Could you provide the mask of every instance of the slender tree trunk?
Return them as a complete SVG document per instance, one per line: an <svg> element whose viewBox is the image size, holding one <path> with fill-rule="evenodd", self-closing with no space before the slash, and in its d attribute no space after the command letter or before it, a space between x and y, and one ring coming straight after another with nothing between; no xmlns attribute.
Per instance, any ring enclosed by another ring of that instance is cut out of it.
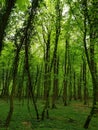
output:
<svg viewBox="0 0 98 130"><path fill-rule="evenodd" d="M39 81L38 80L39 74L39 70L38 65L36 69L36 73L35 80L33 82L33 90L35 97L37 93L36 90L37 84ZM32 76L32 78L33 78L33 77Z"/></svg>
<svg viewBox="0 0 98 130"><path fill-rule="evenodd" d="M72 99L72 74L71 70L72 72L71 65L70 63L69 65L69 73L70 71L69 76L69 101L73 100Z"/></svg>
<svg viewBox="0 0 98 130"><path fill-rule="evenodd" d="M93 87L93 105L90 113L87 118L85 122L84 127L85 128L87 129L91 120L93 116L96 112L97 109L98 111L98 97L97 99L98 95L98 80L97 76L98 78L96 71L95 55L94 51L95 43L95 41L97 32L95 28L96 22L98 19L97 17L93 17L92 11L96 11L94 12L96 15L93 16L97 16L97 14L96 10L97 12L98 6L97 8L98 4L97 1L93 1L92 4L92 9L93 9L95 10L91 10L90 15L88 15L88 5L87 0L84 0L83 2L84 10L83 8L84 14L84 39L83 39L85 51L86 56L88 65L89 67L90 72L92 77ZM89 24L90 34L90 57L89 57L88 53L86 40L87 30L87 20Z"/></svg>
<svg viewBox="0 0 98 130"><path fill-rule="evenodd" d="M67 65L68 51L68 40L66 40L65 51L65 56L64 69L64 73L63 86L63 98L64 106L67 106Z"/></svg>
<svg viewBox="0 0 98 130"><path fill-rule="evenodd" d="M13 104L13 100L15 92L16 86L16 80L18 65L19 53L21 49L23 42L25 45L25 61L26 69L28 77L29 85L29 90L30 90L33 101L34 106L35 108L37 119L39 119L39 116L37 107L35 102L34 95L32 90L31 77L29 68L28 55L28 42L30 37L30 33L28 33L32 31L33 30L29 30L32 24L32 17L33 19L36 11L37 6L38 8L38 1L36 0L37 1L32 1L32 7L30 11L31 11L29 16L27 20L27 23L24 28L24 32L23 35L20 40L20 44L18 46L17 41L17 37L15 37L15 44L17 48L16 55L13 68L13 84L10 97L10 109L8 115L6 119L6 123L5 124L8 128L13 112L13 106L14 108Z"/></svg>
<svg viewBox="0 0 98 130"><path fill-rule="evenodd" d="M86 105L88 101L88 92L87 88L86 75L86 60L83 56L83 80L84 92L84 105Z"/></svg>
<svg viewBox="0 0 98 130"><path fill-rule="evenodd" d="M73 78L74 76L74 80L73 93L73 97L75 101L77 99L76 92L76 75L74 71L74 75Z"/></svg>
<svg viewBox="0 0 98 130"><path fill-rule="evenodd" d="M42 117L41 117L43 121L45 117L46 114L46 118L49 118L49 104L50 106L49 101L49 97L51 85L51 77L50 62L50 41L51 31L49 31L48 34L48 38L46 43L46 47L44 55L44 59L45 65L44 70L45 68L44 73L44 91L45 105L42 112Z"/></svg>
<svg viewBox="0 0 98 130"><path fill-rule="evenodd" d="M2 74L2 88L1 97L4 97L5 87L5 69L3 67Z"/></svg>
<svg viewBox="0 0 98 130"><path fill-rule="evenodd" d="M54 49L52 62L53 64L54 78L53 85L53 89L52 104L52 108L55 108L56 107L55 100L56 102L58 88L56 87L58 87L57 82L57 70L58 72L57 63L57 55L58 45L60 33L61 27L61 22L62 10L60 8L60 0L57 0L56 3L55 10L56 8L56 23L55 28L56 26L55 34L56 32L55 36L56 34L55 39L55 44ZM51 65L52 67L52 64Z"/></svg>
<svg viewBox="0 0 98 130"><path fill-rule="evenodd" d="M3 40L5 32L5 30L7 26L10 15L13 8L15 4L16 0L7 0L5 1L6 5L5 4L6 8L5 6L6 9L2 11L4 12L2 16L0 15L1 16L0 19L0 25L3 25L1 26L0 27L0 55L2 50L3 44Z"/></svg>
<svg viewBox="0 0 98 130"><path fill-rule="evenodd" d="M17 96L19 99L20 102L23 96L23 90L24 78L24 74L25 74L24 70L23 70L22 69L22 74L19 80L17 93ZM23 68L24 69L24 66Z"/></svg>
<svg viewBox="0 0 98 130"><path fill-rule="evenodd" d="M82 100L82 65L80 69L80 74L78 82L78 98L81 102Z"/></svg>
<svg viewBox="0 0 98 130"><path fill-rule="evenodd" d="M58 97L59 85L58 75L59 73L59 58L57 59L55 59L54 64L54 74L53 87L53 91L52 104L52 108L56 108L56 101Z"/></svg>
<svg viewBox="0 0 98 130"><path fill-rule="evenodd" d="M17 49L14 61L13 66L13 83L10 97L10 108L6 119L5 126L8 127L11 120L11 119L13 112L14 107L13 100L15 92L16 86L16 82L17 78L16 80L17 74L18 64L19 58L19 54L20 50Z"/></svg>
<svg viewBox="0 0 98 130"><path fill-rule="evenodd" d="M41 73L42 69L41 71L42 68L39 66L37 67L38 71L36 72L39 72L38 77L37 88L36 92L37 90L36 95L36 100L41 97L41 81L42 77Z"/></svg>
<svg viewBox="0 0 98 130"><path fill-rule="evenodd" d="M25 37L26 39L25 39L25 68L27 73L27 76L28 76L28 87L29 87L29 91L32 98L34 107L36 112L36 117L37 117L37 119L39 119L39 113L38 113L38 108L37 108L36 101L35 101L34 92L33 92L33 86L32 86L32 82L31 81L30 69L29 69L29 59L28 59L29 57L28 57L28 53L29 53L28 48L29 46L28 46L28 42L27 42L28 40L27 37ZM27 35L26 35L27 36Z"/></svg>
<svg viewBox="0 0 98 130"><path fill-rule="evenodd" d="M2 91L1 96L7 98L9 97L9 86L10 80L9 76L10 78L9 74L10 74L9 70L4 70L4 72L3 77L4 75L3 80L3 87Z"/></svg>

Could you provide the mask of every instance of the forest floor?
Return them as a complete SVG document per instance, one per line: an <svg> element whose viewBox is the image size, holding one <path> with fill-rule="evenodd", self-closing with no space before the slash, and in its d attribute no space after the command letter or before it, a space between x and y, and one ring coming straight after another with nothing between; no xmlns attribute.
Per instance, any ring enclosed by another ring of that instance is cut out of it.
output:
<svg viewBox="0 0 98 130"><path fill-rule="evenodd" d="M88 105L84 106L83 103L82 103L78 101L72 101L68 106L64 107L62 103L59 101L57 104L57 108L55 109L49 109L50 118L43 121L39 120L38 122L36 119L36 118L33 106L30 101L30 108L29 112L28 110L27 100L24 101L24 103L19 103L19 101L15 100L14 109L14 111L12 119L9 127L7 130L85 130L83 127L83 126L88 115L90 111L91 107L92 106ZM9 103L3 100L0 100L0 130L6 130L2 124L3 124L8 112L9 107ZM93 117L91 122L90 123L88 130L98 130L98 117L94 116L96 117ZM42 101L38 101L38 107L40 115L44 106L44 104Z"/></svg>

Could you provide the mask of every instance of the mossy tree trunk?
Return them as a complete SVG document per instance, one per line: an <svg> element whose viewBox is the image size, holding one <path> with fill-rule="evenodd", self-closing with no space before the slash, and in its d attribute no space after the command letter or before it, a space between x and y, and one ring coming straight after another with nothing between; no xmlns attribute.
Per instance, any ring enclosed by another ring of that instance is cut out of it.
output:
<svg viewBox="0 0 98 130"><path fill-rule="evenodd" d="M98 28L95 28L96 25L98 20L97 14L98 10L98 2L96 0L92 2L92 6L89 11L88 8L88 4L87 0L84 0L83 3L82 2L84 9L83 7L84 15L84 39L83 39L85 51L86 56L87 60L87 61L91 75L92 79L93 87L93 105L90 113L87 118L85 122L84 127L85 128L87 129L92 118L94 114L96 114L98 110L98 76L96 72L97 71L96 68L95 53L95 46L96 40L94 40L98 37L97 30L98 32ZM87 29L89 27L90 44L90 56L89 56L87 48L87 43L86 41ZM89 23L87 26L87 22ZM90 14L87 13L89 12ZM96 15L93 15L94 14Z"/></svg>

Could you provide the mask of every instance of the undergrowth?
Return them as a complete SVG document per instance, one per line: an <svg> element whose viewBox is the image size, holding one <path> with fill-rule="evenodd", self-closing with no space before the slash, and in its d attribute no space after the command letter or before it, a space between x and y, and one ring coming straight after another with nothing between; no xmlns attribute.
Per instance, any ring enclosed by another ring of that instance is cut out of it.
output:
<svg viewBox="0 0 98 130"><path fill-rule="evenodd" d="M17 100L15 100L14 105L14 111L12 119L9 127L7 130L85 130L83 127L83 125L90 111L90 106L84 106L83 103L78 102L80 101L74 101L67 106L62 106L64 105L59 102L57 104L57 109L51 109L50 107L49 112L50 118L43 121L41 120L37 121L36 118L35 112L33 106L31 102L30 103L30 108L29 112L28 110L27 100L24 101L24 103L21 103ZM9 107L9 103L3 100L0 100L0 130L6 130L4 127L3 125L7 115ZM88 129L89 130L97 130L98 128L98 117L93 117L93 118ZM38 107L40 115L41 115L42 110L44 105L43 102L39 101L38 102Z"/></svg>

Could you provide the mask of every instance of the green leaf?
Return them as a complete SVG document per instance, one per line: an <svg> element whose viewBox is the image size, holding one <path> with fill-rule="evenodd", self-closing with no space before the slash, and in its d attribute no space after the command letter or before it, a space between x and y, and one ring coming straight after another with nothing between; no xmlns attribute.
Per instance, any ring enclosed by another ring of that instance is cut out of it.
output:
<svg viewBox="0 0 98 130"><path fill-rule="evenodd" d="M16 2L18 7L19 7L20 10L24 11L30 4L30 0L17 0L17 2Z"/></svg>

